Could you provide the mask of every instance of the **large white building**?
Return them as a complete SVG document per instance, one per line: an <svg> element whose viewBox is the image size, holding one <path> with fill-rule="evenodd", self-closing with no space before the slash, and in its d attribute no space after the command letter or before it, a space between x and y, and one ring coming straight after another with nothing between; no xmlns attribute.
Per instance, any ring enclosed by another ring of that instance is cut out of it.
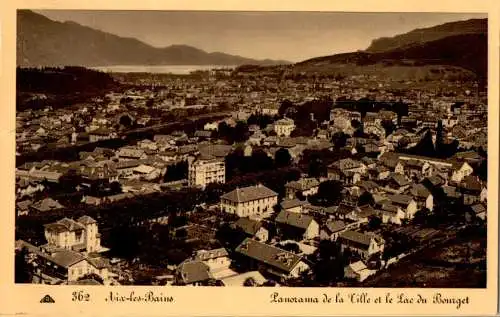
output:
<svg viewBox="0 0 500 317"><path fill-rule="evenodd" d="M288 118L284 118L284 119L279 120L274 123L274 130L278 136L282 136L289 137L292 132L295 128L295 125L293 120Z"/></svg>
<svg viewBox="0 0 500 317"><path fill-rule="evenodd" d="M203 188L210 183L225 183L225 164L224 160L216 158L199 158L189 164L188 179L188 184L193 187L198 186Z"/></svg>
<svg viewBox="0 0 500 317"><path fill-rule="evenodd" d="M88 216L83 216L76 220L64 218L56 222L45 225L45 236L48 242L48 246L62 249L89 252L98 252L105 249L101 247L100 240L100 235L98 232L98 227L95 220Z"/></svg>
<svg viewBox="0 0 500 317"><path fill-rule="evenodd" d="M262 185L255 186L251 186L242 188L238 188L221 196L220 207L224 212L235 214L241 217L257 216L272 211L274 206L277 204L278 194L272 190Z"/></svg>

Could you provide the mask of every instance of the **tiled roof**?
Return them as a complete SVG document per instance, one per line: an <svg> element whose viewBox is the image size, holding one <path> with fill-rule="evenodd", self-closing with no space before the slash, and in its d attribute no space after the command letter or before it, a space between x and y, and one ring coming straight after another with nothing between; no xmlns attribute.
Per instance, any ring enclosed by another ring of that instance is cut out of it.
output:
<svg viewBox="0 0 500 317"><path fill-rule="evenodd" d="M308 190L315 187L319 186L319 183L317 179L313 178L302 178L301 180L288 182L285 186L287 188L291 188L297 190L302 190L300 191Z"/></svg>
<svg viewBox="0 0 500 317"><path fill-rule="evenodd" d="M224 248L218 248L220 249L206 250L200 250L196 252L194 259L196 260L203 261L211 259L219 258L220 257L224 257L228 256L228 251Z"/></svg>
<svg viewBox="0 0 500 317"><path fill-rule="evenodd" d="M209 267L204 263L200 261L193 261L189 260L181 263L177 269L178 274L184 284L190 284L204 281L208 280L212 278Z"/></svg>
<svg viewBox="0 0 500 317"><path fill-rule="evenodd" d="M301 259L301 258L293 253L287 251L249 238L247 238L236 248L235 252L242 254L261 262L283 271L291 272L293 269Z"/></svg>
<svg viewBox="0 0 500 317"><path fill-rule="evenodd" d="M51 210L65 208L60 203L56 201L51 198L46 198L33 204L32 207L33 208L40 211L46 211Z"/></svg>
<svg viewBox="0 0 500 317"><path fill-rule="evenodd" d="M354 211L355 208L351 206L344 204L340 204L336 210L337 215L338 214L345 215L349 214Z"/></svg>
<svg viewBox="0 0 500 317"><path fill-rule="evenodd" d="M298 213L291 212L284 210L282 210L278 215L275 220L276 222L286 224L294 227L299 228L306 230L314 220L315 219L311 216Z"/></svg>
<svg viewBox="0 0 500 317"><path fill-rule="evenodd" d="M326 228L332 233L334 233L345 229L346 227L346 225L344 221L336 220L337 221L328 220L326 224Z"/></svg>
<svg viewBox="0 0 500 317"><path fill-rule="evenodd" d="M292 199L290 200L288 199L281 202L280 205L284 210L288 209L301 206L308 204L306 201L302 201L298 199Z"/></svg>
<svg viewBox="0 0 500 317"><path fill-rule="evenodd" d="M387 196L390 201L396 204L402 205L406 206L407 205L412 201L412 197L408 195L396 194L398 195L389 195Z"/></svg>
<svg viewBox="0 0 500 317"><path fill-rule="evenodd" d="M256 220L251 219L247 217L243 217L239 219L233 224L238 228L241 228L245 233L253 236L253 235L257 233L262 226L262 223Z"/></svg>
<svg viewBox="0 0 500 317"><path fill-rule="evenodd" d="M95 220L89 216L85 215L86 216L83 216L77 219L78 222L83 224L85 225L89 224L96 223L96 220Z"/></svg>
<svg viewBox="0 0 500 317"><path fill-rule="evenodd" d="M64 251L57 252L51 256L50 255L50 259L55 263L63 267L67 268L81 261L85 260L85 257L82 255L80 253L68 250L64 250Z"/></svg>
<svg viewBox="0 0 500 317"><path fill-rule="evenodd" d="M410 182L402 175L397 173L393 173L390 175L390 179L394 180L398 185L399 186L405 186L409 184Z"/></svg>
<svg viewBox="0 0 500 317"><path fill-rule="evenodd" d="M232 191L221 196L221 199L228 200L233 202L237 202L239 203L252 201L272 197L279 195L270 189L262 185L258 185L256 186L251 186L242 188L238 188Z"/></svg>
<svg viewBox="0 0 500 317"><path fill-rule="evenodd" d="M339 238L349 241L364 245L364 246L368 247L372 238L372 236L362 233L355 231L347 230L349 231L342 232L339 236Z"/></svg>
<svg viewBox="0 0 500 317"><path fill-rule="evenodd" d="M353 271L354 272L359 272L365 269L367 269L367 267L362 261L359 261L349 264L349 266Z"/></svg>
<svg viewBox="0 0 500 317"><path fill-rule="evenodd" d="M423 198L427 198L427 197L432 194L430 192L424 185L420 184L413 184L410 190L410 194L414 196L415 197Z"/></svg>

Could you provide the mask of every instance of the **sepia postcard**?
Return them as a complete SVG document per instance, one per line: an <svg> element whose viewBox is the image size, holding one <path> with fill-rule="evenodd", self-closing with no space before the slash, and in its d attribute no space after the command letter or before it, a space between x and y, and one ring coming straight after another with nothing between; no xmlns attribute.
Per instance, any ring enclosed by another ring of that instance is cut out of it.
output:
<svg viewBox="0 0 500 317"><path fill-rule="evenodd" d="M2 179L0 314L52 315L63 314L145 316L412 315L496 315L498 298L498 135L500 32L500 3L489 1L468 4L451 1L357 1L343 5L326 2L204 1L25 1L2 5L1 123Z"/></svg>

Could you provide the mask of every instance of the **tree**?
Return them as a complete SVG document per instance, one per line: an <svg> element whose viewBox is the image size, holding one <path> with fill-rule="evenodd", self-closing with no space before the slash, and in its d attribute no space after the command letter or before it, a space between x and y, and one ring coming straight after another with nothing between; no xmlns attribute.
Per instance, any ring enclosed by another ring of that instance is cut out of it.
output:
<svg viewBox="0 0 500 317"><path fill-rule="evenodd" d="M292 102L287 99L283 100L285 101L282 101L280 106L278 112L280 116L284 116L289 108L295 108L295 106Z"/></svg>
<svg viewBox="0 0 500 317"><path fill-rule="evenodd" d="M318 193L316 195L310 196L310 202L318 205L328 207L337 204L341 197L342 184L340 182L333 180L327 180L319 185L318 189Z"/></svg>
<svg viewBox="0 0 500 317"><path fill-rule="evenodd" d="M331 139L331 141L335 148L341 148L346 146L348 137L345 133L341 132L338 132L334 133Z"/></svg>
<svg viewBox="0 0 500 317"><path fill-rule="evenodd" d="M239 121L236 125L232 134L233 138L231 143L236 142L243 142L249 139L249 131L248 126L245 122Z"/></svg>
<svg viewBox="0 0 500 317"><path fill-rule="evenodd" d="M415 213L413 218L411 222L413 223L411 224L424 225L429 225L433 223L433 216L428 209L424 208L424 209L419 210Z"/></svg>
<svg viewBox="0 0 500 317"><path fill-rule="evenodd" d="M373 206L375 202L373 196L370 192L366 191L362 193L358 199L358 205L360 206L367 205L371 205Z"/></svg>
<svg viewBox="0 0 500 317"><path fill-rule="evenodd" d="M339 243L328 240L321 240L315 255L319 259L313 269L314 275L316 281L322 284L330 285L335 282L343 279L344 275L344 267L346 263L346 260L343 256Z"/></svg>
<svg viewBox="0 0 500 317"><path fill-rule="evenodd" d="M370 230L374 230L379 229L382 223L382 219L378 216L371 215L369 218L368 226Z"/></svg>
<svg viewBox="0 0 500 317"><path fill-rule="evenodd" d="M28 253L27 249L23 247L22 249L16 252L15 257L15 283L31 283L32 275L32 267L28 264L27 259Z"/></svg>
<svg viewBox="0 0 500 317"><path fill-rule="evenodd" d="M288 150L284 148L281 148L276 152L275 157L275 161L276 167L280 168L281 167L285 167L290 165L292 159L290 154Z"/></svg>
<svg viewBox="0 0 500 317"><path fill-rule="evenodd" d="M253 277L249 277L247 278L246 278L243 284L243 286L248 287L253 287L257 285L257 283Z"/></svg>
<svg viewBox="0 0 500 317"><path fill-rule="evenodd" d="M360 128L362 124L358 120L354 119L352 120L351 121L351 125L354 129L358 129Z"/></svg>
<svg viewBox="0 0 500 317"><path fill-rule="evenodd" d="M119 120L119 124L128 128L132 127L133 122L129 115L125 114L126 115L121 116Z"/></svg>
<svg viewBox="0 0 500 317"><path fill-rule="evenodd" d="M281 244L279 246L281 249L297 254L301 252L300 248L299 247L296 243L288 242L287 243Z"/></svg>
<svg viewBox="0 0 500 317"><path fill-rule="evenodd" d="M79 278L78 277L78 281L87 280L91 279L96 281L100 283L100 284L104 284L102 277L94 273L89 273L84 275Z"/></svg>
<svg viewBox="0 0 500 317"><path fill-rule="evenodd" d="M396 127L392 120L383 120L381 124L385 131L385 135L388 136L392 134L395 131Z"/></svg>

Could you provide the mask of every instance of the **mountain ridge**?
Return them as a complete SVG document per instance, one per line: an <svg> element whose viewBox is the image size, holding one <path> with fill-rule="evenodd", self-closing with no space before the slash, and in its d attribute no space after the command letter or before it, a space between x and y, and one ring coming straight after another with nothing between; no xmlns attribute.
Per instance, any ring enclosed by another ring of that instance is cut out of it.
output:
<svg viewBox="0 0 500 317"><path fill-rule="evenodd" d="M120 36L78 24L72 21L57 22L30 10L19 10L17 18L18 33L17 38L17 65L22 67L43 66L84 66L88 67L122 65L236 65L249 64L264 65L291 64L287 61L277 61L268 59L260 60L218 52L207 52L198 48L182 44L177 44L164 47L154 47L135 38Z"/></svg>

